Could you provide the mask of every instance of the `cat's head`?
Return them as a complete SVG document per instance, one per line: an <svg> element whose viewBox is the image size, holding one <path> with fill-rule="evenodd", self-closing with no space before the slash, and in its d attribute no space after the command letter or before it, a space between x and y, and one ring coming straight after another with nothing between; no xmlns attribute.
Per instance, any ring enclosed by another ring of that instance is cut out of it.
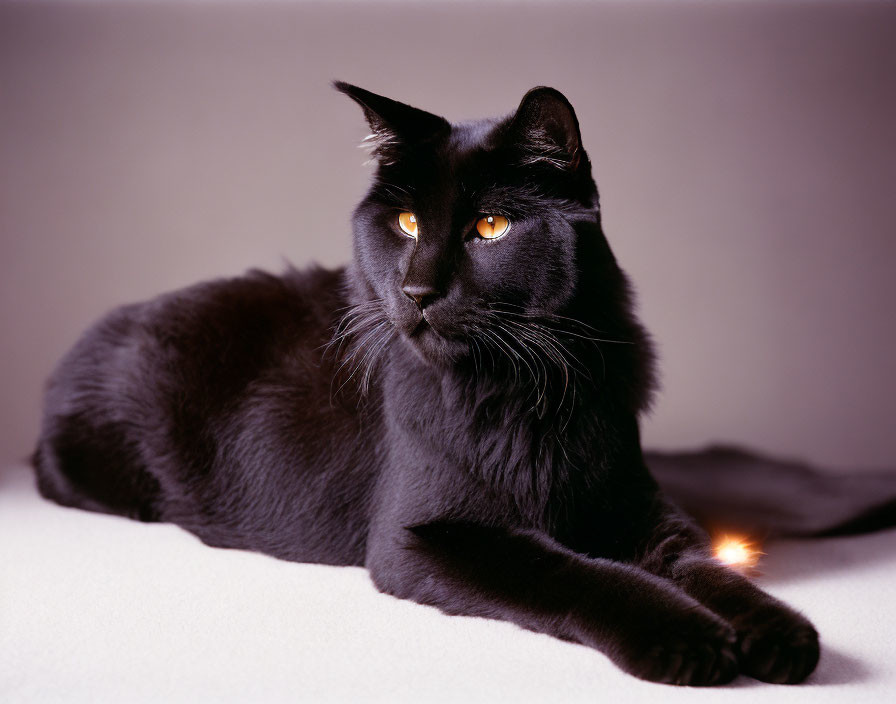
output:
<svg viewBox="0 0 896 704"><path fill-rule="evenodd" d="M560 320L592 277L601 275L594 265L595 256L615 266L600 229L597 192L574 110L559 91L544 86L528 91L515 111L506 117L451 124L441 117L338 81L334 87L359 103L373 133L366 139L377 167L371 188L354 213L355 286L371 308L429 364L446 364L471 355L480 347L502 349L510 340L538 342L531 320Z"/></svg>

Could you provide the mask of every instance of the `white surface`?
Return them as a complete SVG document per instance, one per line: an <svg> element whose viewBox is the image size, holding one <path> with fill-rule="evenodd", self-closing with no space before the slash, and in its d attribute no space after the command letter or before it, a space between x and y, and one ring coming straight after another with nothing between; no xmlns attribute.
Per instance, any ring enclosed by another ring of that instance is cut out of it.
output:
<svg viewBox="0 0 896 704"><path fill-rule="evenodd" d="M493 621L445 616L435 610L377 594L363 570L287 563L252 553L211 549L173 525L146 524L58 507L39 498L26 467L0 469L0 702L324 702L329 701L436 702L700 701L718 703L891 701L896 682L896 666L892 663L893 579L896 574L896 530L860 538L777 543L766 548L762 586L805 612L820 629L824 649L819 668L807 684L795 688L760 684L742 677L725 689L701 690L645 684L621 673L597 652Z"/></svg>

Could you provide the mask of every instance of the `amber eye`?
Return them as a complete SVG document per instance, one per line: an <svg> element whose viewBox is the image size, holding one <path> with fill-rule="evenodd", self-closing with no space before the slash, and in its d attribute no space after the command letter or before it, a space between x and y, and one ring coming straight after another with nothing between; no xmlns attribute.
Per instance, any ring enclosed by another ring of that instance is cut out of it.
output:
<svg viewBox="0 0 896 704"><path fill-rule="evenodd" d="M416 218L414 214L409 212L403 212L399 214L398 221L399 226L404 233L410 237L416 239L418 227Z"/></svg>
<svg viewBox="0 0 896 704"><path fill-rule="evenodd" d="M508 230L510 226L508 219L502 216L487 216L479 219L476 223L476 229L479 235L485 239L496 239L504 235Z"/></svg>

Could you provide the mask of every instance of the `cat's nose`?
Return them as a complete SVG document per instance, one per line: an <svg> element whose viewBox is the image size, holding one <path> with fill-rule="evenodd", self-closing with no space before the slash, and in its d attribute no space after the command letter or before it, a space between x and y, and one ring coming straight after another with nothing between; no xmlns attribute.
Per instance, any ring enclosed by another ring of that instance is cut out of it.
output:
<svg viewBox="0 0 896 704"><path fill-rule="evenodd" d="M403 293L409 298L415 302L418 307L422 310L430 304L434 299L438 297L438 291L433 287L429 285L411 284L405 284L402 288Z"/></svg>

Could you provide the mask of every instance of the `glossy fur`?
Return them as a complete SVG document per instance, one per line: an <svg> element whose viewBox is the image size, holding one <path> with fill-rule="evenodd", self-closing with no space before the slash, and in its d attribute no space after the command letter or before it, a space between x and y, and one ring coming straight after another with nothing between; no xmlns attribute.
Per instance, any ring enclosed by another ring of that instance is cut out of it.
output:
<svg viewBox="0 0 896 704"><path fill-rule="evenodd" d="M806 619L711 558L706 533L664 499L643 463L637 418L651 400L653 359L647 335L633 316L628 285L602 233L597 193L572 106L554 89L535 88L507 118L458 124L340 82L336 87L360 104L373 131L369 143L378 166L371 189L354 213L354 259L347 269L294 271L210 282L114 311L85 334L56 370L48 386L44 424L35 457L40 490L58 503L182 526L213 546L258 550L287 560L366 566L379 590L455 613L498 618L596 648L638 678L696 686L726 683L739 672L771 682L800 682L813 670L819 655L817 633ZM505 237L490 242L475 236L474 221L485 214L504 215L512 224ZM414 212L420 227L416 241L397 228L401 211Z"/></svg>

